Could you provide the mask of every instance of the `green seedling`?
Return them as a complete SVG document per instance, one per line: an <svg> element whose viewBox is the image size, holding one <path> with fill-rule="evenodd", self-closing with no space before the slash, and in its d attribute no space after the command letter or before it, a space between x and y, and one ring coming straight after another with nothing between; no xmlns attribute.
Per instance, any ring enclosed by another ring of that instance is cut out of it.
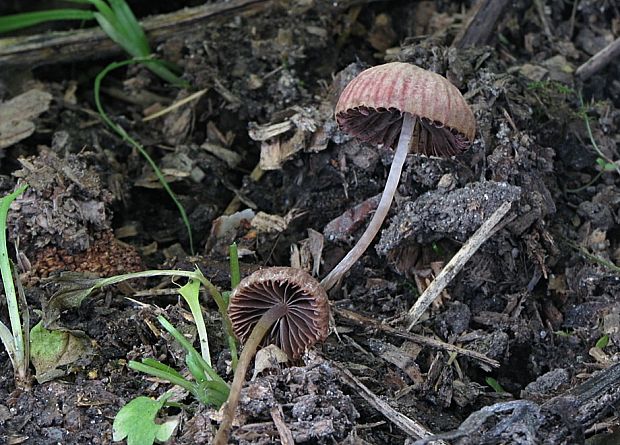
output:
<svg viewBox="0 0 620 445"><path fill-rule="evenodd" d="M172 394L166 393L158 400L154 400L147 397L138 397L132 400L119 411L116 416L113 423L113 441L120 441L127 438L127 445L150 445L156 441L164 442L170 439L179 422L178 418L170 419L162 423L156 423L155 419L159 411L165 406L168 399Z"/></svg>
<svg viewBox="0 0 620 445"><path fill-rule="evenodd" d="M620 274L620 267L610 261L604 259L592 254L582 247L578 245L572 241L564 237L560 236L563 242L583 256L587 259L608 269L617 274Z"/></svg>
<svg viewBox="0 0 620 445"><path fill-rule="evenodd" d="M10 325L10 329L0 320L0 339L7 352L13 367L15 383L18 388L28 388L30 384L29 362L30 358L29 323L29 314L24 292L17 274L13 275L12 266L8 255L7 244L7 229L6 222L9 209L12 202L25 191L28 185L23 185L12 193L0 199L0 272L3 284Z"/></svg>
<svg viewBox="0 0 620 445"><path fill-rule="evenodd" d="M598 167L598 172L592 180L583 186L573 189L567 189L566 191L570 193L576 193L586 189L587 188L597 182L602 175L607 172L617 172L620 176L620 167L617 162L615 162L603 153L599 147L594 137L590 123L589 117L587 114L581 93L579 93L579 97L581 109L579 114L583 118L591 144L598 156L596 160Z"/></svg>
<svg viewBox="0 0 620 445"><path fill-rule="evenodd" d="M554 331L553 333L559 337L570 338L573 334L572 332L568 331Z"/></svg>
<svg viewBox="0 0 620 445"><path fill-rule="evenodd" d="M62 311L80 306L84 300L96 290L132 279L167 276L172 277L184 277L192 281L198 281L207 291L216 303L223 320L224 330L227 336L228 344L235 363L236 363L236 345L230 321L227 315L227 304L219 291L197 268L195 271L173 270L150 270L102 278L93 277L80 273L67 272L60 275L56 280L60 288L51 298L48 303L43 318L44 325L48 327L53 326ZM190 309L195 320L202 320L199 305L191 305ZM208 351L203 348L202 353L203 357L209 357ZM208 340L201 339L201 347ZM206 330L200 329L206 337Z"/></svg>
<svg viewBox="0 0 620 445"><path fill-rule="evenodd" d="M609 341L609 337L608 335L604 335L600 338L599 338L595 345L595 347L600 348L598 349L603 349L608 345Z"/></svg>
<svg viewBox="0 0 620 445"><path fill-rule="evenodd" d="M208 344L204 322L199 304L199 294L200 284L204 284L216 301L219 307L224 309L223 316L226 330L231 329L230 320L225 311L229 298L221 296L217 290L197 268L194 277L179 291L192 310L199 334L203 355L199 354L189 341L163 316L159 316L158 320L162 327L184 348L186 353L185 362L194 381L187 378L173 368L154 359L146 358L140 362L130 361L127 365L132 369L161 379L183 388L202 404L219 408L228 400L230 392L229 386L212 367L209 358L205 358L205 351L208 351ZM166 402L156 402L144 397L138 397L122 408L117 415L114 422L114 440L118 441L127 437L128 443L151 445L154 440L167 440L170 435L163 439L156 435L158 430L153 426L153 420L157 412ZM231 285L235 287L241 282L236 244L232 244L230 250ZM76 302L85 297L83 289L92 291L93 285L88 286L82 281L71 298L71 291L64 293ZM229 331L229 344L233 361L233 370L237 365L236 345Z"/></svg>
<svg viewBox="0 0 620 445"><path fill-rule="evenodd" d="M153 359L145 358L142 362L130 361L128 365L131 369L148 374L182 387L195 397L200 403L218 408L226 401L229 393L229 386L201 356L177 329L163 316L159 316L158 320L162 327L186 350L186 364L194 381L188 380L171 367Z"/></svg>
<svg viewBox="0 0 620 445"><path fill-rule="evenodd" d="M501 386L497 380L491 377L487 377L486 376L485 381L496 393L506 393L506 392L502 386Z"/></svg>
<svg viewBox="0 0 620 445"><path fill-rule="evenodd" d="M60 20L96 20L100 27L108 36L112 40L130 55L135 58L147 58L142 63L155 74L167 82L179 86L188 86L187 82L183 81L170 70L169 65L161 61L155 60L150 57L152 53L146 36L138 21L125 0L64 0L71 3L87 5L94 7L95 11L76 9L62 9L24 13L0 17L0 33L9 32L46 22Z"/></svg>

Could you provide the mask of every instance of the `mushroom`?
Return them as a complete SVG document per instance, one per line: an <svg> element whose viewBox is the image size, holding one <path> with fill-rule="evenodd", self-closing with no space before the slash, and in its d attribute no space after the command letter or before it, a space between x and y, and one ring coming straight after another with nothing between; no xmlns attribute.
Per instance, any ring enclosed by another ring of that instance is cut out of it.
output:
<svg viewBox="0 0 620 445"><path fill-rule="evenodd" d="M260 270L243 279L231 294L228 312L235 334L244 345L235 372L228 399L223 409L223 418L213 443L215 445L227 445L228 436L248 367L259 345L274 343L278 346L292 359L299 357L307 348L328 337L329 309L327 294L318 281L302 270L285 267L272 267Z"/></svg>
<svg viewBox="0 0 620 445"><path fill-rule="evenodd" d="M407 154L411 151L420 154L445 157L457 155L468 148L475 135L475 119L472 111L457 88L442 76L407 63L393 62L371 68L362 72L345 87L336 106L335 116L338 123L343 130L362 141L391 148L398 139L387 181L378 206L368 226L356 244L330 273L322 280L321 285L327 290L331 289L362 255L373 241L389 211Z"/></svg>

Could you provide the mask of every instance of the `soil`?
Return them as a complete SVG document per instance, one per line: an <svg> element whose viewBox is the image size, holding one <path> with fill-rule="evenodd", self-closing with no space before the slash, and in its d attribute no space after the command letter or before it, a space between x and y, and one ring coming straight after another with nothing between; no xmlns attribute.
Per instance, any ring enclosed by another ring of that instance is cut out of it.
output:
<svg viewBox="0 0 620 445"><path fill-rule="evenodd" d="M87 347L75 362L58 366L51 381L34 381L31 390L16 388L7 351L0 351L0 444L110 444L115 413L135 396L160 397L171 385L128 369L127 361L153 357L185 373L185 359L177 344L159 328L155 317L161 313L198 344L191 316L171 280L141 279L95 292L78 307L54 307L49 300L60 288L59 273L71 271L107 276L138 270L198 267L221 290L229 289L227 250L232 241L238 242L243 277L259 267L292 264L324 277L360 236L385 182L393 151L355 140L339 130L332 113L339 94L351 78L365 68L390 61L408 62L444 75L459 88L476 114L476 139L466 153L447 159L410 154L388 219L374 245L330 293L337 332L299 361L261 371L245 388L230 443L249 444L286 443L273 420L275 408L297 444L412 443L416 440L342 375L343 368L389 406L453 444L620 443L620 382L617 371L620 349L620 221L620 65L617 58L583 81L574 70L620 36L620 7L616 1L518 1L508 2L485 45L452 47L475 2L281 0L203 23L156 46L159 56L180 66L192 89L171 88L138 64L113 71L103 82L102 101L107 114L145 148L162 170L187 212L193 233L194 253L178 210L140 154L107 127L95 111L93 79L112 60L93 59L94 51L64 65L45 60L35 67L8 67L0 72L0 103L34 88L52 94L48 110L32 118L34 133L2 150L0 188L5 195L20 181L31 186L13 205L9 218L9 240L17 245L16 263L25 287L32 325L44 317L47 325L81 337ZM437 274L486 219L506 200L514 203L507 216L412 330L435 344L393 334L407 330L406 313ZM209 443L220 419L216 411L180 392L174 396L185 408L167 407L160 415L180 420L170 444ZM231 382L230 358L216 306L206 295L203 302L214 362L222 376ZM185 3L129 1L139 16L180 10ZM150 121L143 117L205 88L203 96ZM8 13L53 6L53 2L7 2L0 12ZM450 348L466 348L498 362L498 368ZM0 319L8 324L5 301L0 301Z"/></svg>

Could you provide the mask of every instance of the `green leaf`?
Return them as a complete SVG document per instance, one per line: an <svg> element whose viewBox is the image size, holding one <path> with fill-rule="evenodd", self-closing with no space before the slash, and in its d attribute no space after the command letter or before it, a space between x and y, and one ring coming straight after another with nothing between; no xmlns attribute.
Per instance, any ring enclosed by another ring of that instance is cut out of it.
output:
<svg viewBox="0 0 620 445"><path fill-rule="evenodd" d="M597 348L604 349L608 344L609 340L609 336L607 335L603 335L596 343L595 345Z"/></svg>
<svg viewBox="0 0 620 445"><path fill-rule="evenodd" d="M138 397L132 400L119 411L116 416L113 423L113 441L120 441L127 438L127 445L151 445L156 440L164 442L170 439L179 422L178 418L172 419L160 424L155 423L155 418L169 396L166 394L159 400L154 400L147 397Z"/></svg>
<svg viewBox="0 0 620 445"><path fill-rule="evenodd" d="M72 363L81 358L90 351L89 342L87 338L79 337L68 332L60 331L52 331L44 328L41 321L30 330L30 347L31 359L36 371L35 377L39 383L43 383L64 375L66 373L58 368Z"/></svg>
<svg viewBox="0 0 620 445"><path fill-rule="evenodd" d="M240 271L238 253L238 249L237 245L234 241L229 247L229 254L231 282L231 289L235 289L238 285L241 279L240 276Z"/></svg>
<svg viewBox="0 0 620 445"><path fill-rule="evenodd" d="M180 288L179 292L185 300L189 306L195 322L198 331L201 348L202 356L210 366L211 362L209 348L208 337L201 307L199 301L199 294L201 282L197 279L193 279Z"/></svg>
<svg viewBox="0 0 620 445"><path fill-rule="evenodd" d="M134 46L139 53L139 55L144 57L149 55L151 52L148 41L144 32L138 21L125 0L109 0L117 21L124 31L125 36L132 41L132 46Z"/></svg>
<svg viewBox="0 0 620 445"><path fill-rule="evenodd" d="M488 385L497 393L506 393L506 392L496 379L495 379L491 377L486 377L485 380Z"/></svg>

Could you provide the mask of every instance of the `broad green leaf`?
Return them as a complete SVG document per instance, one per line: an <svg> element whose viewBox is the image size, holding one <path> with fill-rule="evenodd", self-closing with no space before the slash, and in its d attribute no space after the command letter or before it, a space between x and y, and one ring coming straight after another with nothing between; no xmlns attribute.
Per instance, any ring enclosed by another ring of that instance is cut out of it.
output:
<svg viewBox="0 0 620 445"><path fill-rule="evenodd" d="M124 406L117 414L113 423L113 441L120 441L127 438L127 445L152 445L156 439L162 442L167 441L171 437L179 422L178 418L172 419L160 424L155 423L155 418L167 399L167 395L159 400L154 400L147 397L137 397Z"/></svg>
<svg viewBox="0 0 620 445"><path fill-rule="evenodd" d="M54 331L48 330L43 327L42 322L40 322L32 328L30 334L30 347L31 359L36 371L35 377L40 384L61 376L66 373L58 368L72 363L81 358L90 351L89 341L85 338L78 337L68 332L62 331Z"/></svg>

